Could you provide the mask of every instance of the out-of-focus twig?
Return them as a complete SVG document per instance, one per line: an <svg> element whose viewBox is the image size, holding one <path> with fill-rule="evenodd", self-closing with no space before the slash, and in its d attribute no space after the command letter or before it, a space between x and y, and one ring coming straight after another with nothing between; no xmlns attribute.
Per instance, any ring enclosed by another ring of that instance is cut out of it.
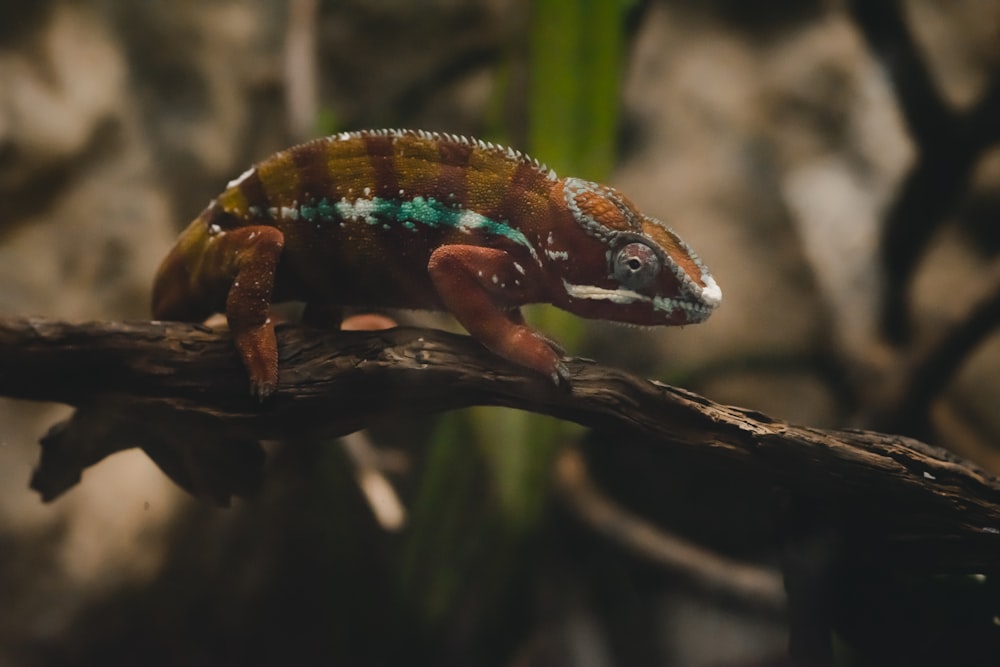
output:
<svg viewBox="0 0 1000 667"><path fill-rule="evenodd" d="M396 492L379 465L379 454L365 431L360 431L345 436L342 440L345 451L354 465L356 480L372 511L380 526L386 531L396 531L402 528L406 521L406 511Z"/></svg>
<svg viewBox="0 0 1000 667"><path fill-rule="evenodd" d="M954 115L943 99L909 29L897 0L851 0L848 4L852 15L872 50L884 65L891 79L903 117L914 140L921 145L931 144L941 140L941 131L954 121Z"/></svg>
<svg viewBox="0 0 1000 667"><path fill-rule="evenodd" d="M902 183L896 198L887 211L881 245L886 281L883 314L883 331L891 342L904 343L910 333L907 305L907 293L911 277L934 232L945 220L967 188L973 167L986 149L1000 137L1000 72L995 73L978 103L964 113L951 109L933 83L933 78L908 27L898 0L849 0L847 4L851 14L872 50L879 58L890 75L899 105L918 150L917 159Z"/></svg>
<svg viewBox="0 0 1000 667"><path fill-rule="evenodd" d="M946 389L955 374L977 346L1000 325L1000 261L997 261L984 281L992 287L951 329L916 353L908 371L903 376L900 394L887 409L885 415L876 422L877 427L917 437L927 437L929 430L929 420L931 402Z"/></svg>
<svg viewBox="0 0 1000 667"><path fill-rule="evenodd" d="M683 575L697 585L712 592L735 597L757 606L774 610L784 610L785 600L782 576L776 569L753 565L729 558L662 530L651 523L631 513L600 492L589 477L584 459L577 448L566 446L560 453L555 466L556 487L569 506L588 526L637 555Z"/></svg>
<svg viewBox="0 0 1000 667"><path fill-rule="evenodd" d="M319 0L289 0L284 57L284 75L286 108L291 138L295 141L303 141L314 133L319 109L318 94L317 36Z"/></svg>

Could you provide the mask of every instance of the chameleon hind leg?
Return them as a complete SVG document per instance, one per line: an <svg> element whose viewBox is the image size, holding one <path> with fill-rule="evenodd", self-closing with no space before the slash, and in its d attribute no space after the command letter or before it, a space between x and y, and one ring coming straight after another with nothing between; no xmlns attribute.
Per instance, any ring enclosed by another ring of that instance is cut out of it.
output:
<svg viewBox="0 0 1000 667"><path fill-rule="evenodd" d="M444 305L473 336L494 353L517 364L533 369L547 376L556 384L567 383L568 373L559 351L544 337L526 324L518 308L521 304L544 300L528 285L537 283L533 280L527 280L507 253L500 250L475 246L450 245L440 247L432 253L428 266L428 272Z"/></svg>
<svg viewBox="0 0 1000 667"><path fill-rule="evenodd" d="M269 313L276 271L284 243L283 235L277 228L262 225L238 228L221 233L214 239L216 246L213 250L221 260L218 264L232 280L226 300L226 315L236 348L250 377L251 393L262 400L275 391L278 379L278 354L273 322Z"/></svg>

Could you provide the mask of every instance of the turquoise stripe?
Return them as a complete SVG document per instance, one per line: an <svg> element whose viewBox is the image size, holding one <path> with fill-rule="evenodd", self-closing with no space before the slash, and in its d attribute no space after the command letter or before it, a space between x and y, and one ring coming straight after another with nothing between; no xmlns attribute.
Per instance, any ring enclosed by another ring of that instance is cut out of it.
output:
<svg viewBox="0 0 1000 667"><path fill-rule="evenodd" d="M398 225L411 232L420 232L421 226L433 229L452 229L468 233L483 232L489 235L502 237L525 247L538 263L539 259L534 248L524 234L505 220L499 221L472 211L448 205L432 197L417 196L410 199L401 201L376 197L370 198L360 198L353 201L343 198L338 201L331 201L327 198L287 207L273 207L265 211L269 217L312 222L330 222L348 220L359 220L371 225L380 225L384 229L389 230ZM251 211L255 216L264 211Z"/></svg>
<svg viewBox="0 0 1000 667"><path fill-rule="evenodd" d="M345 198L330 205L325 199L320 201L316 208L322 211L325 206L333 209L340 218L362 220L372 225L381 224L386 228L397 223L409 231L418 232L420 224L432 229L446 228L470 233L476 231L505 238L525 247L537 261L538 257L533 247L525 235L506 221L498 221L472 211L450 206L432 197L417 196L411 199L402 201L379 198L349 200Z"/></svg>

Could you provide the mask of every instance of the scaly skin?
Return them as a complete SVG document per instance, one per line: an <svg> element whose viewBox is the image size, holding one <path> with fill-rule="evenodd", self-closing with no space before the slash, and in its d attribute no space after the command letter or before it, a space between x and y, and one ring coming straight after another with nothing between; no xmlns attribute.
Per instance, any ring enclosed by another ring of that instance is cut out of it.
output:
<svg viewBox="0 0 1000 667"><path fill-rule="evenodd" d="M578 315L640 325L679 325L704 321L722 298L717 284L689 247L664 224L639 212L629 200L611 188L573 178L560 179L541 164L511 149L459 136L409 130L371 130L318 139L275 154L236 178L184 231L158 271L153 290L153 316L161 320L199 321L224 310L255 394L264 398L277 386L277 350L268 308L273 301L299 300L328 320L338 306L398 307L449 311L478 340L499 356L538 371L558 383L567 378L560 354L547 340L524 323L518 307L531 303L549 303Z"/></svg>

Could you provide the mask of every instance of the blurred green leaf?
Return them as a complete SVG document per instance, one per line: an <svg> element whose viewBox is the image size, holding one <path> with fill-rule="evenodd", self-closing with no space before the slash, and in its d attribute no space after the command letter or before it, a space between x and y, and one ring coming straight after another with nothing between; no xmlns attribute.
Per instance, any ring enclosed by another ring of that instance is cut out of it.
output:
<svg viewBox="0 0 1000 667"><path fill-rule="evenodd" d="M524 582L529 546L525 533L506 522L507 512L498 511L497 479L477 442L477 433L467 412L445 414L439 421L426 459L400 553L398 611L406 629L421 637L447 636L458 623L481 635L474 643L494 641L496 629L515 627L523 620L523 589L514 582Z"/></svg>
<svg viewBox="0 0 1000 667"><path fill-rule="evenodd" d="M628 3L596 0L535 0L531 17L528 108L529 138L528 152L559 172L599 180L605 179L613 168L620 99L620 74L623 68L624 20ZM496 409L473 410L473 425L496 481L500 510L514 533L530 531L543 517L549 492L549 468L557 447L570 436L571 425L535 415ZM585 324L570 314L548 306L525 309L530 323L553 337L571 353L579 349L585 332Z"/></svg>
<svg viewBox="0 0 1000 667"><path fill-rule="evenodd" d="M315 128L316 136L325 136L334 134L339 130L340 124L335 112L332 108L324 107L319 110L315 123Z"/></svg>
<svg viewBox="0 0 1000 667"><path fill-rule="evenodd" d="M418 617L431 624L441 621L453 607L462 583L463 573L468 573L477 559L481 518L483 514L482 480L483 472L482 459L475 446L475 436L467 420L458 412L441 417L433 434L409 518L402 558L400 596L404 607L417 612Z"/></svg>
<svg viewBox="0 0 1000 667"><path fill-rule="evenodd" d="M529 106L529 152L561 173L597 180L605 179L613 167L616 155L615 142L620 106L620 84L624 52L624 21L628 3L597 0L538 0L533 4Z"/></svg>
<svg viewBox="0 0 1000 667"><path fill-rule="evenodd" d="M506 583L524 560L523 550L544 520L550 499L552 462L557 449L578 427L549 418L500 408L478 408L444 417L433 439L413 508L404 555L401 596L406 604L416 606L423 621L441 624L458 609L467 609L470 595L497 602L515 595ZM537 0L533 3L527 43L514 44L508 61L497 72L497 95L485 121L490 138L507 144L502 117L518 87L514 69L517 48L528 47L527 151L559 172L604 181L614 165L624 44L624 18L629 2L590 0ZM579 348L587 327L578 318L549 306L526 308L527 320L573 353Z"/></svg>
<svg viewBox="0 0 1000 667"><path fill-rule="evenodd" d="M498 508L506 529L513 535L527 534L536 528L543 518L549 497L551 463L559 446L564 443L576 427L556 419L519 411L497 408L474 408L470 413L480 446L493 477L496 488Z"/></svg>

